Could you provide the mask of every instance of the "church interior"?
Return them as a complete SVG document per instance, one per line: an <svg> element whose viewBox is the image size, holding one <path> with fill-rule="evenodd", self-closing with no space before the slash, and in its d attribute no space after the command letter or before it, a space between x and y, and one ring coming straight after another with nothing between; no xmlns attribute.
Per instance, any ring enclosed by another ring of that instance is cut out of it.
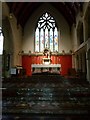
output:
<svg viewBox="0 0 90 120"><path fill-rule="evenodd" d="M2 70L0 69L2 73L2 119L0 120L77 120L90 120L90 2L1 2L2 12L2 19L0 22L0 56L2 59L0 62L2 65Z"/></svg>

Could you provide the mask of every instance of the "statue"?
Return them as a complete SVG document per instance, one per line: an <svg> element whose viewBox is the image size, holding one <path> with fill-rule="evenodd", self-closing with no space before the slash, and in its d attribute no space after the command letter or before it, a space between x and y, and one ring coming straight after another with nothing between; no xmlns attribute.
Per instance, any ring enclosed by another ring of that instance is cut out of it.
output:
<svg viewBox="0 0 90 120"><path fill-rule="evenodd" d="M47 44L46 43L46 48L45 48L43 53L44 55L45 56L47 57L45 58L50 58L51 56L51 51L47 48Z"/></svg>
<svg viewBox="0 0 90 120"><path fill-rule="evenodd" d="M45 57L44 59L43 57L43 64L50 64L51 62L51 51L47 48L47 44L45 49L44 49L43 53Z"/></svg>

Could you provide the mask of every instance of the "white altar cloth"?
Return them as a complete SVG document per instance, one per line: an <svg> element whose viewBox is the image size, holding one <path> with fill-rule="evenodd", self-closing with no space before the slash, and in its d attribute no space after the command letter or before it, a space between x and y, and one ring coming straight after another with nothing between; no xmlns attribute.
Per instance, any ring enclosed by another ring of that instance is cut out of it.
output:
<svg viewBox="0 0 90 120"><path fill-rule="evenodd" d="M49 65L43 64L32 64L31 67L34 68L51 68L49 67L54 68L61 68L61 64L47 64Z"/></svg>

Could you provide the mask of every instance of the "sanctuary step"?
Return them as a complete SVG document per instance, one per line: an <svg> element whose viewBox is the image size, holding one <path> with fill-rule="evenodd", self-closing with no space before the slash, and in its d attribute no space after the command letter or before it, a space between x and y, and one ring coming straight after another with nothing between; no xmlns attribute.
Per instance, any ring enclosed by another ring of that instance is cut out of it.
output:
<svg viewBox="0 0 90 120"><path fill-rule="evenodd" d="M90 85L88 84L83 84L85 85L79 84L77 84L77 85L69 83L69 80L63 77L58 74L54 74L44 73L42 74L35 74L30 77L26 78L9 78L3 79L2 84L3 88L2 93L2 101L3 99L2 106L2 110L3 116L2 120L27 120L31 119L32 120L67 120L69 117L69 120L73 120L75 119L82 120L90 118L89 114L90 112Z"/></svg>

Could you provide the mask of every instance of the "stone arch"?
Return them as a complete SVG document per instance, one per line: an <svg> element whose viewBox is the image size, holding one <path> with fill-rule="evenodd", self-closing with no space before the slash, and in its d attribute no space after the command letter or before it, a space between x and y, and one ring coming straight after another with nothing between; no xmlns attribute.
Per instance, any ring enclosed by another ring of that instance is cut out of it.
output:
<svg viewBox="0 0 90 120"><path fill-rule="evenodd" d="M10 24L10 23L7 17L2 21L3 24L2 25L4 37L3 50L3 68L4 66L3 70L4 68L3 74L4 72L4 76L9 75L9 72L11 67L13 63L11 62L13 62L13 58L14 46L13 39L12 30Z"/></svg>
<svg viewBox="0 0 90 120"><path fill-rule="evenodd" d="M12 37L13 39L12 31L9 20L8 19L7 17L4 21L3 19L3 26L4 40L4 50L8 51L6 52L8 53L12 53L14 50L14 45L13 41Z"/></svg>
<svg viewBox="0 0 90 120"><path fill-rule="evenodd" d="M84 42L84 38L83 29L83 22L81 21L79 21L77 28L77 38L78 46Z"/></svg>
<svg viewBox="0 0 90 120"><path fill-rule="evenodd" d="M86 39L90 38L90 21L89 23L90 19L90 5L88 3L88 6L86 10L84 19L85 25L85 39L88 40Z"/></svg>

